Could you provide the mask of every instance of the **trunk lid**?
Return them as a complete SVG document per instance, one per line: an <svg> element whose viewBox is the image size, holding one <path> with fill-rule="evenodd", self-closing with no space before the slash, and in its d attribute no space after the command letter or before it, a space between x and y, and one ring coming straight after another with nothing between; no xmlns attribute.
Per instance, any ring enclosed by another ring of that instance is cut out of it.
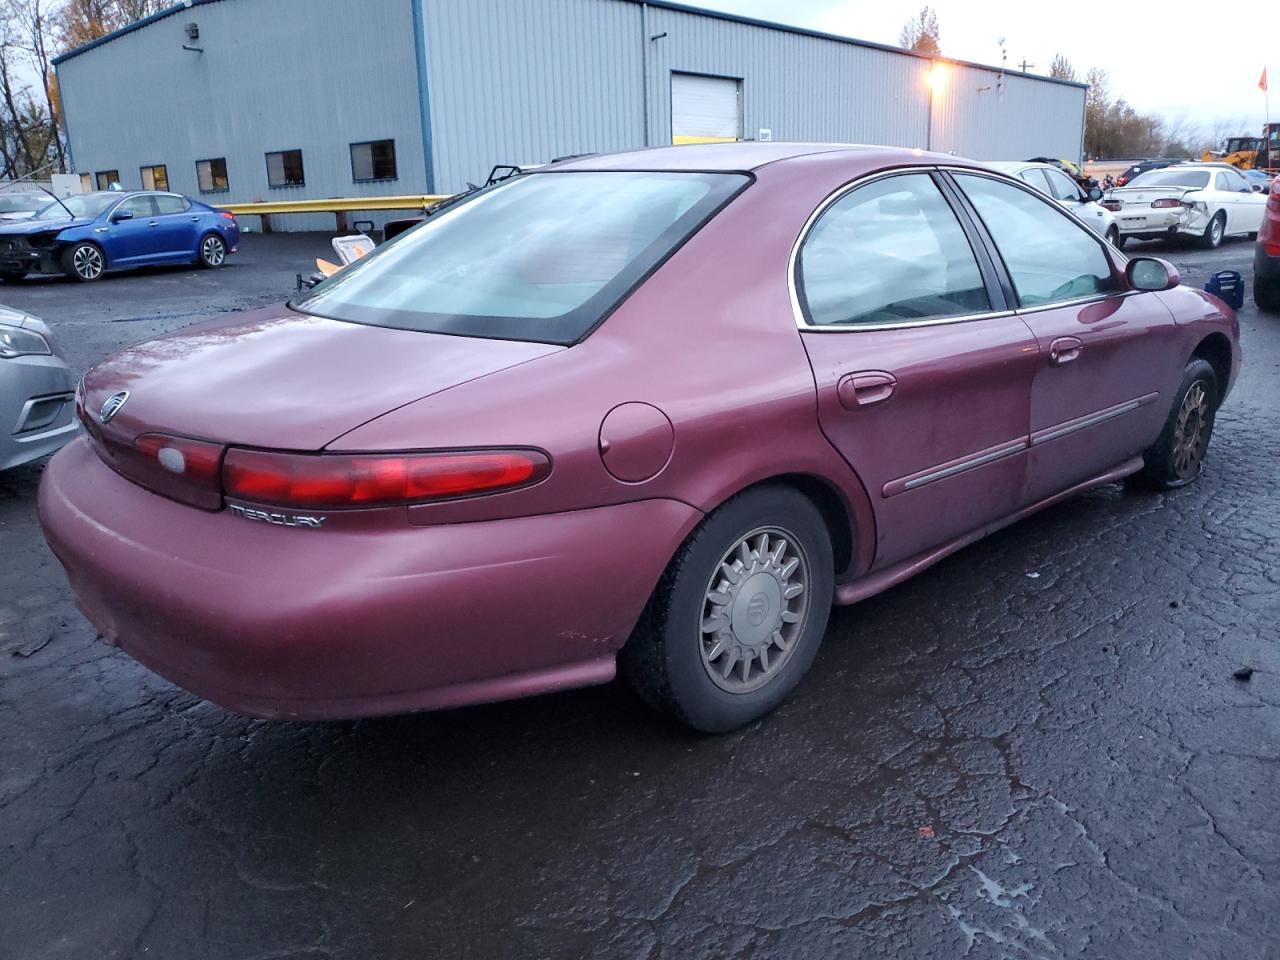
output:
<svg viewBox="0 0 1280 960"><path fill-rule="evenodd" d="M304 451L315 451L358 426L403 405L565 348L541 343L491 340L383 328L313 317L281 306L202 323L121 351L96 366L85 376L83 398L86 419L103 438L130 446L140 433L159 432L233 445ZM106 425L99 421L106 400L127 390L128 398Z"/></svg>

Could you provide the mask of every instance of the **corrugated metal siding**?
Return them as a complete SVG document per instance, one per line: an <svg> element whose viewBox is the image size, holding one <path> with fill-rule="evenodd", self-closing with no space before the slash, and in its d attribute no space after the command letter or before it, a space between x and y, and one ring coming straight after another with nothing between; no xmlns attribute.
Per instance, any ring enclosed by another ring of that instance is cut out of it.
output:
<svg viewBox="0 0 1280 960"><path fill-rule="evenodd" d="M1006 74L1001 91L998 71L946 64L944 87L935 94L933 116L932 149L981 160L1023 160L1039 155L1078 161L1081 147L1085 93L1083 88L1044 82L1023 76Z"/></svg>
<svg viewBox="0 0 1280 960"><path fill-rule="evenodd" d="M459 190L467 181L480 182L493 164L545 162L555 157L579 152L605 152L631 148L643 144L641 77L640 6L608 0L423 0L432 132L437 188L443 191Z"/></svg>
<svg viewBox="0 0 1280 960"><path fill-rule="evenodd" d="M755 138L761 129L770 130L774 140L811 140L923 146L927 116L920 59L835 41L649 6L645 36L667 35L649 42L650 139L653 144L670 143L670 72L677 71L736 77L743 81L744 136Z"/></svg>
<svg viewBox="0 0 1280 960"><path fill-rule="evenodd" d="M139 166L165 163L171 189L211 202L422 193L426 191L411 9L409 0L230 0L192 8L120 37L59 65L59 79L77 173L118 168L126 188L141 188ZM348 143L383 138L395 139L398 180L357 184L352 181ZM304 152L305 188L269 188L264 153L297 148ZM226 156L230 186L229 192L201 194L197 188L195 160ZM288 217L278 223L284 228L332 228L333 216ZM187 22L199 24L201 54L183 50Z"/></svg>

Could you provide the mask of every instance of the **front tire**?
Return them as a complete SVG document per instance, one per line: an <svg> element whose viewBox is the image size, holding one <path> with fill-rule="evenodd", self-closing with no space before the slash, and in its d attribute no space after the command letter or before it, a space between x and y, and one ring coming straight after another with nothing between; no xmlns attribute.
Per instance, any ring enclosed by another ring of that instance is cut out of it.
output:
<svg viewBox="0 0 1280 960"><path fill-rule="evenodd" d="M67 247L61 254L61 263L64 273L73 280L80 282L93 282L100 279L106 268L105 256L101 248L91 242L80 242Z"/></svg>
<svg viewBox="0 0 1280 960"><path fill-rule="evenodd" d="M1171 410L1159 438L1143 455L1144 468L1130 479L1130 486L1150 490L1170 490L1189 484L1199 477L1208 449L1220 396L1220 389L1214 369L1206 360L1196 357L1188 362Z"/></svg>
<svg viewBox="0 0 1280 960"><path fill-rule="evenodd" d="M207 269L215 269L222 266L226 258L226 244L219 235L210 233L204 236L201 241L198 253L198 261L201 266Z"/></svg>
<svg viewBox="0 0 1280 960"><path fill-rule="evenodd" d="M811 665L826 628L833 596L833 557L830 538L822 517L811 501L792 488L780 485L756 487L736 496L709 515L680 548L662 576L633 635L619 655L624 674L643 699L696 730L711 733L733 730L770 712L792 691Z"/></svg>
<svg viewBox="0 0 1280 960"><path fill-rule="evenodd" d="M1226 218L1220 210L1214 216L1207 227L1200 241L1202 247L1206 249L1215 249L1221 245L1225 234Z"/></svg>

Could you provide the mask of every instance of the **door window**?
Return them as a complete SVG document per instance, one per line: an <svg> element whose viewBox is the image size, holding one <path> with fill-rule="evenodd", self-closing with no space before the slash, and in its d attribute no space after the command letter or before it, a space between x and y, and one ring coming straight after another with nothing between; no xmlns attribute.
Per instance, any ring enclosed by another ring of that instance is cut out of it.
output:
<svg viewBox="0 0 1280 960"><path fill-rule="evenodd" d="M1057 170L1042 170L1049 182L1054 197L1061 201L1079 202L1084 199L1078 186L1062 172Z"/></svg>
<svg viewBox="0 0 1280 960"><path fill-rule="evenodd" d="M1251 193L1252 191L1248 183L1242 175L1233 170L1231 171L1223 171L1220 175L1225 181L1225 188L1228 192L1247 193Z"/></svg>
<svg viewBox="0 0 1280 960"><path fill-rule="evenodd" d="M151 197L142 196L128 199L121 203L115 212L127 212L132 214L134 218L148 218L154 215Z"/></svg>
<svg viewBox="0 0 1280 960"><path fill-rule="evenodd" d="M983 176L956 174L955 179L969 197L994 239L1012 279L1022 307L1094 296L1120 289L1120 285L1102 245L1087 228L1079 225L1054 205L1018 187Z"/></svg>
<svg viewBox="0 0 1280 960"><path fill-rule="evenodd" d="M1031 186L1041 192L1051 195L1049 186L1044 176L1044 172L1039 168L1029 168L1020 172L1019 177Z"/></svg>
<svg viewBox="0 0 1280 960"><path fill-rule="evenodd" d="M916 321L986 312L992 308L975 255L955 214L928 174L908 174L884 178L852 191L828 207L806 238L799 254L797 285L807 321L814 325L860 325Z"/></svg>
<svg viewBox="0 0 1280 960"><path fill-rule="evenodd" d="M190 203L185 198L174 195L160 195L153 198L159 215L170 215L182 213L190 209Z"/></svg>

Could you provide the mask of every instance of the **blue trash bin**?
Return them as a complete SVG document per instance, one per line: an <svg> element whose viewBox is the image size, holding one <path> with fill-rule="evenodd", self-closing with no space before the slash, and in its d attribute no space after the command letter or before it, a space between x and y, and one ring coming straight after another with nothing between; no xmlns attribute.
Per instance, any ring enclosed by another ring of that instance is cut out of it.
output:
<svg viewBox="0 0 1280 960"><path fill-rule="evenodd" d="M1236 271L1219 271L1212 276L1206 284L1204 289L1208 292L1217 296L1233 308L1239 311L1243 306L1245 295L1245 286L1241 272Z"/></svg>

